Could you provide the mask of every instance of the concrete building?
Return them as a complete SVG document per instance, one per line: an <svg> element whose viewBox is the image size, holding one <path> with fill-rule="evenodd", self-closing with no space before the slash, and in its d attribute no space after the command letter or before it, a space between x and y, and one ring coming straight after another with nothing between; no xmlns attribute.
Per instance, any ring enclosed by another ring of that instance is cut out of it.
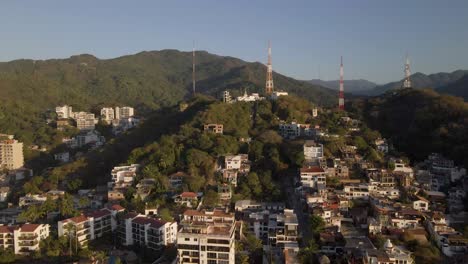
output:
<svg viewBox="0 0 468 264"><path fill-rule="evenodd" d="M223 134L223 124L205 124L204 126L204 130L205 132L209 132L217 134Z"/></svg>
<svg viewBox="0 0 468 264"><path fill-rule="evenodd" d="M101 109L101 119L107 123L110 124L115 118L115 112L113 108L109 107L106 107Z"/></svg>
<svg viewBox="0 0 468 264"><path fill-rule="evenodd" d="M304 158L307 161L315 160L323 158L323 144L319 144L317 143L312 140L306 140L303 146Z"/></svg>
<svg viewBox="0 0 468 264"><path fill-rule="evenodd" d="M60 106L56 107L56 112L58 119L67 119L72 118L73 114L72 106L64 105L65 106Z"/></svg>
<svg viewBox="0 0 468 264"><path fill-rule="evenodd" d="M282 91L274 91L271 95L271 99L274 100L278 100L279 97L284 96L288 96L288 92Z"/></svg>
<svg viewBox="0 0 468 264"><path fill-rule="evenodd" d="M108 234L117 229L117 219L116 217L117 213L123 212L124 208L120 206L115 206L110 208L106 208L96 211L71 218L63 220L58 222L58 235L59 237L64 235L71 234L81 246L86 247L89 241L101 237L106 234Z"/></svg>
<svg viewBox="0 0 468 264"><path fill-rule="evenodd" d="M133 182L140 168L140 164L132 164L128 166L122 166L114 167L111 172L111 181L107 184L111 187L116 185L123 186L131 185Z"/></svg>
<svg viewBox="0 0 468 264"><path fill-rule="evenodd" d="M14 170L20 168L24 166L23 143L16 140L14 138L12 135L6 135L0 134L0 169Z"/></svg>
<svg viewBox="0 0 468 264"><path fill-rule="evenodd" d="M28 254L34 251L39 250L39 242L49 236L49 225L45 224L24 224L20 226L0 226L0 249L9 249L13 250L15 254Z"/></svg>
<svg viewBox="0 0 468 264"><path fill-rule="evenodd" d="M219 210L209 211L204 211L188 210L183 213L183 218L180 224L181 226L177 235L178 264L195 263L216 263L235 264L235 230L236 228L234 214L229 214Z"/></svg>
<svg viewBox="0 0 468 264"><path fill-rule="evenodd" d="M309 124L300 124L295 122L287 123L283 122L279 124L279 133L283 138L290 139L294 139L301 136L312 136L313 132L313 131Z"/></svg>
<svg viewBox="0 0 468 264"><path fill-rule="evenodd" d="M317 166L308 166L310 167L305 167L300 169L300 181L303 187L307 187L315 189L317 189L319 185L321 185L325 186L326 184L326 173L321 167Z"/></svg>
<svg viewBox="0 0 468 264"><path fill-rule="evenodd" d="M65 163L70 161L70 153L68 152L62 152L60 153L54 154L54 160L56 160L60 162Z"/></svg>
<svg viewBox="0 0 468 264"><path fill-rule="evenodd" d="M248 95L246 89L244 93L242 96L238 96L236 99L236 101L241 102L253 102L262 100L266 99L263 97L259 97L261 96L257 93L253 93L250 95Z"/></svg>
<svg viewBox="0 0 468 264"><path fill-rule="evenodd" d="M177 234L177 222L168 222L133 213L128 213L123 219L119 225L117 231L117 235L122 245L127 246L137 245L143 247L155 250L158 250L165 246L176 243Z"/></svg>
<svg viewBox="0 0 468 264"><path fill-rule="evenodd" d="M126 106L124 107L116 107L115 110L115 119L124 119L129 118L134 116L134 108Z"/></svg>

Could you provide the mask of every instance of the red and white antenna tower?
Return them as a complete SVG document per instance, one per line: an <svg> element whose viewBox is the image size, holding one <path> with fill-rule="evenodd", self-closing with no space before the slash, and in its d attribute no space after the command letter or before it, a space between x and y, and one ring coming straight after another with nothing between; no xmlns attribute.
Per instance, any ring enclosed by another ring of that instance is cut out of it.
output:
<svg viewBox="0 0 468 264"><path fill-rule="evenodd" d="M271 44L269 40L268 45L268 55L267 72L266 81L265 92L266 94L270 94L273 92L274 88L272 73L272 69L271 50Z"/></svg>
<svg viewBox="0 0 468 264"><path fill-rule="evenodd" d="M343 75L344 77L343 64L343 57L341 56L340 72L340 76L339 97L339 108L340 110L344 110L344 82Z"/></svg>

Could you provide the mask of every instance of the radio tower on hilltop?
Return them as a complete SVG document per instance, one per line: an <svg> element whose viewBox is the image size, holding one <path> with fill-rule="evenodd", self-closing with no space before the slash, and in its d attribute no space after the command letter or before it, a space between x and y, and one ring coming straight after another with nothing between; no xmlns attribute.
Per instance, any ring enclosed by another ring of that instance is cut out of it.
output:
<svg viewBox="0 0 468 264"><path fill-rule="evenodd" d="M344 82L343 75L344 77L343 64L343 59L341 55L340 73L339 93L339 108L340 110L344 110Z"/></svg>
<svg viewBox="0 0 468 264"><path fill-rule="evenodd" d="M266 80L265 93L268 95L272 93L274 88L272 73L272 69L271 52L271 44L269 40L268 47L268 56L267 71Z"/></svg>
<svg viewBox="0 0 468 264"><path fill-rule="evenodd" d="M406 55L405 70L404 69L405 77L403 84L403 88L411 88L411 82L410 78L411 72L410 67L410 63L408 55Z"/></svg>

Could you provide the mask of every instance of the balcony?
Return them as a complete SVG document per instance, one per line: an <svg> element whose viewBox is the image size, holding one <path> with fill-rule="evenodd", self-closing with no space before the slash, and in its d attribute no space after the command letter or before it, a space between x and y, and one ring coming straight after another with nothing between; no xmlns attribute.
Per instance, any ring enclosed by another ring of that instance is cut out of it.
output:
<svg viewBox="0 0 468 264"><path fill-rule="evenodd" d="M38 235L22 235L17 239L22 240L34 240L38 238Z"/></svg>
<svg viewBox="0 0 468 264"><path fill-rule="evenodd" d="M35 241L21 241L19 242L19 246L25 246L30 247L35 246L39 243L36 239Z"/></svg>

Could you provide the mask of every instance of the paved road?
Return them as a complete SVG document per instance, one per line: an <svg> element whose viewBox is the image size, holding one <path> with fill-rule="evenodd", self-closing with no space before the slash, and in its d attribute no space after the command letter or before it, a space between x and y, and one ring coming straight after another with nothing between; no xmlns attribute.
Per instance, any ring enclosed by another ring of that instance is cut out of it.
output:
<svg viewBox="0 0 468 264"><path fill-rule="evenodd" d="M303 207L305 203L301 202L300 195L295 193L294 186L294 178L297 178L297 171L290 171L285 176L288 180L283 182L287 197L286 204L288 208L292 208L296 214L298 219L299 225L299 231L302 237L301 247L305 247L307 242L311 238L311 234L309 226L309 214L303 212Z"/></svg>

